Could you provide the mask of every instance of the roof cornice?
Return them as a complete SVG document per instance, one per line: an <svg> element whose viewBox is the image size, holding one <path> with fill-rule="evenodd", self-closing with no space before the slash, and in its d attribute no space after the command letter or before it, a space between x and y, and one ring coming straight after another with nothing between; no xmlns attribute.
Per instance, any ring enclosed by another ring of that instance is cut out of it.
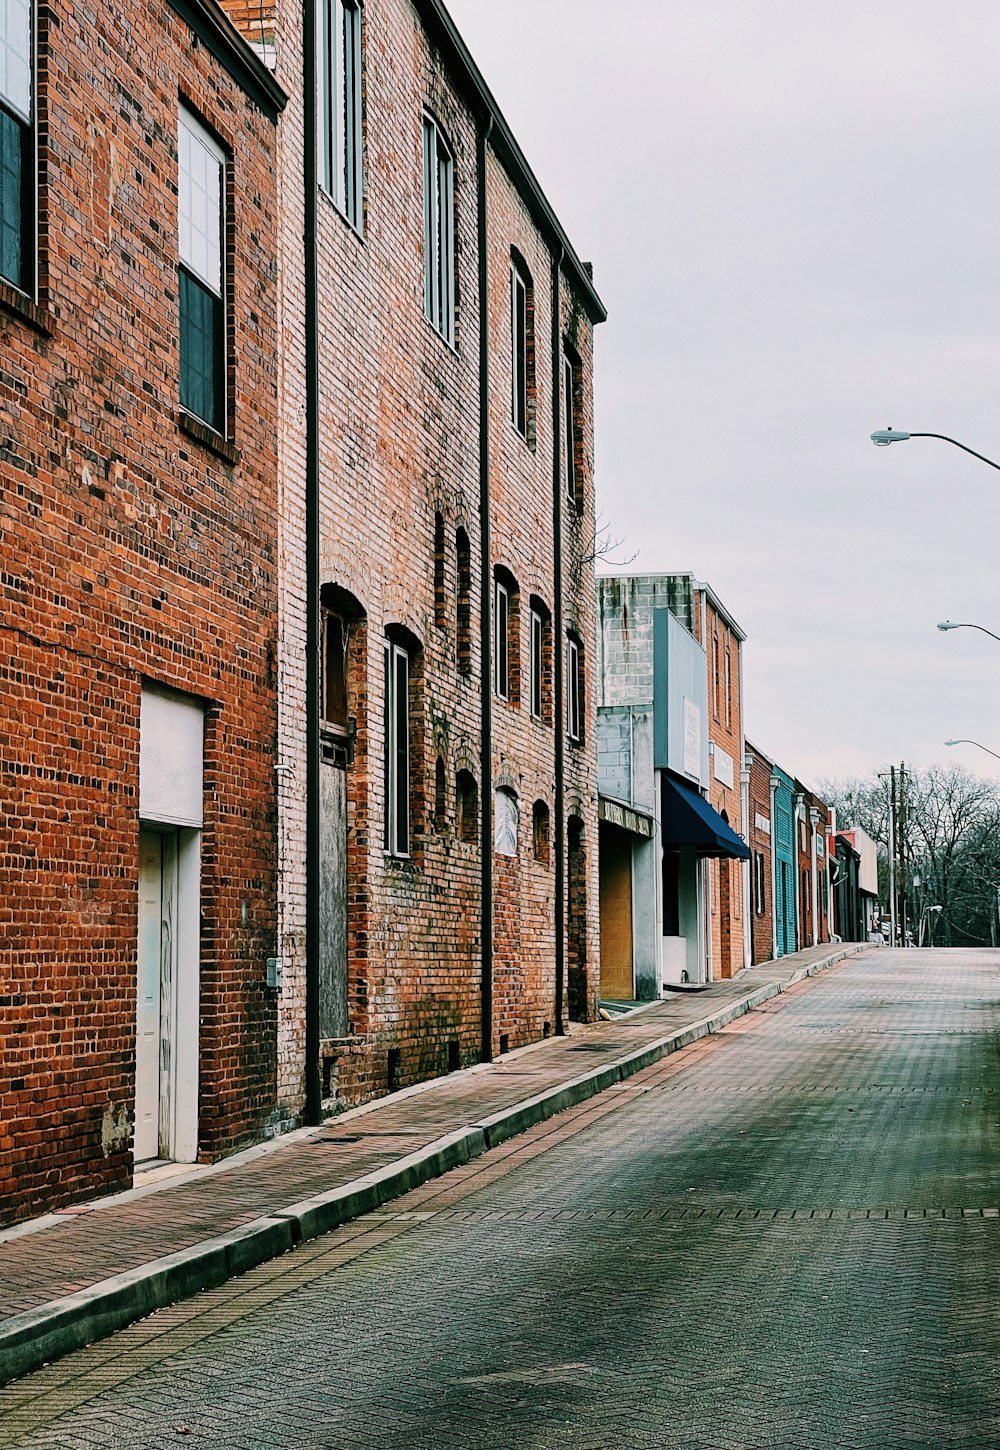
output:
<svg viewBox="0 0 1000 1450"><path fill-rule="evenodd" d="M242 36L215 0L168 0L169 5L194 33L246 94L272 122L276 122L289 98L252 47Z"/></svg>
<svg viewBox="0 0 1000 1450"><path fill-rule="evenodd" d="M585 265L578 257L465 43L441 0L412 0L430 36L440 48L453 69L456 81L481 119L492 121L490 144L508 172L524 202L552 247L562 253L562 266L582 299L592 325L606 321L607 312Z"/></svg>

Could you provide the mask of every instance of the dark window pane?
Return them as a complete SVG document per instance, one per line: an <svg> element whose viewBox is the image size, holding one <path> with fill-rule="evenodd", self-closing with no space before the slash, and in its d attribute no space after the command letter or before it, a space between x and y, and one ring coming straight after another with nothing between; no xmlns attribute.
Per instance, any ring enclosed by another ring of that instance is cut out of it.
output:
<svg viewBox="0 0 1000 1450"><path fill-rule="evenodd" d="M396 815L395 838L395 849L397 854L407 854L409 849L409 774L408 741L409 691L407 656L401 651L397 651L395 658L395 698L396 762L395 785L396 790L395 811Z"/></svg>
<svg viewBox="0 0 1000 1450"><path fill-rule="evenodd" d="M391 664L391 647L387 644L384 651L384 795L385 803L383 841L384 847L387 851L392 849L392 824L393 814L392 791L392 763L393 745L391 683L392 679Z"/></svg>
<svg viewBox="0 0 1000 1450"><path fill-rule="evenodd" d="M30 193L31 170L30 161L31 130L0 109L0 274L24 292L29 290L30 221L33 209Z"/></svg>
<svg viewBox="0 0 1000 1450"><path fill-rule="evenodd" d="M224 433L224 349L222 301L181 267L180 274L180 392L182 406L220 433Z"/></svg>

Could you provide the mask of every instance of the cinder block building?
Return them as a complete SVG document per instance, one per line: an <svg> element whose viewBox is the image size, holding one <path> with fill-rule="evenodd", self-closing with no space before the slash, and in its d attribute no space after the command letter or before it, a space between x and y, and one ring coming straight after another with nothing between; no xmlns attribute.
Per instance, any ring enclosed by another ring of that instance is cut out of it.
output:
<svg viewBox="0 0 1000 1450"><path fill-rule="evenodd" d="M607 576L598 580L600 695L598 710L600 815L601 992L609 1000L653 998L673 984L700 983L719 973L719 955L711 956L713 939L728 940L732 916L723 927L711 909L710 873L720 862L737 869L750 853L737 831L709 801L713 780L711 675L708 654L694 634L699 613L707 611L710 592L689 574ZM721 738L730 741L731 720L723 720ZM733 810L738 827L742 819L739 792Z"/></svg>
<svg viewBox="0 0 1000 1450"><path fill-rule="evenodd" d="M321 0L306 8L279 0L276 7L230 7L248 34L274 55L278 82L293 95L282 122L281 521L279 1020L279 1109L289 1124L541 1038L594 1011L597 980L597 807L593 665L595 649L592 334L605 309L472 58L439 0Z"/></svg>
<svg viewBox="0 0 1000 1450"><path fill-rule="evenodd" d="M0 1083L0 1222L129 1183L137 1159L213 1157L265 1132L275 1102L277 998L266 979L276 940L277 534L277 124L283 91L211 0L129 10L126 46L121 8L99 0L86 10L10 0L0 41L0 337L2 605L0 747Z"/></svg>

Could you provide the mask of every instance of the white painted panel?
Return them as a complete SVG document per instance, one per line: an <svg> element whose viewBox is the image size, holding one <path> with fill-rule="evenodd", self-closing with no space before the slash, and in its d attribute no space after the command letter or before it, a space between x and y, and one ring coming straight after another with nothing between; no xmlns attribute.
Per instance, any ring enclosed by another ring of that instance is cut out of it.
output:
<svg viewBox="0 0 1000 1450"><path fill-rule="evenodd" d="M716 744L713 754L713 773L716 780L730 788L734 789L734 765L733 758Z"/></svg>
<svg viewBox="0 0 1000 1450"><path fill-rule="evenodd" d="M142 691L140 726L140 815L143 820L201 828L203 822L203 762L204 710L200 702L175 693L144 686Z"/></svg>
<svg viewBox="0 0 1000 1450"><path fill-rule="evenodd" d="M160 836L152 833L141 833L139 840L139 892L137 982L137 1016L134 1157L136 1162L157 1158L159 1150L160 977L161 957L161 887L162 873Z"/></svg>

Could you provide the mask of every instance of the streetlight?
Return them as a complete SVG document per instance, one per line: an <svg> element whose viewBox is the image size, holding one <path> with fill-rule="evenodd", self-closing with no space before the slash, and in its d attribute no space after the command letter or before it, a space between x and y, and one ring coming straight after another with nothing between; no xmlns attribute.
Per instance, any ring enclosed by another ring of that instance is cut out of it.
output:
<svg viewBox="0 0 1000 1450"><path fill-rule="evenodd" d="M943 743L948 747L952 747L962 744L971 744L1000 760L1000 754L973 740L964 739L957 739L947 740Z"/></svg>
<svg viewBox="0 0 1000 1450"><path fill-rule="evenodd" d="M918 934L918 946L922 948L925 924L928 930L929 945L933 947L933 918L935 914L940 914L944 908L940 905L925 905L921 913Z"/></svg>
<svg viewBox="0 0 1000 1450"><path fill-rule="evenodd" d="M971 628L987 634L994 639L1000 642L1000 636L982 626L970 623L962 623L946 620L939 623L936 626L939 631L948 631L963 628Z"/></svg>
<svg viewBox="0 0 1000 1450"><path fill-rule="evenodd" d="M947 442L959 448L994 468L1000 470L1000 465L948 435L925 432L910 432L895 430L890 427L883 430L877 430L870 435L872 442L877 446L883 447L899 441L905 441L911 438L934 438Z"/></svg>

